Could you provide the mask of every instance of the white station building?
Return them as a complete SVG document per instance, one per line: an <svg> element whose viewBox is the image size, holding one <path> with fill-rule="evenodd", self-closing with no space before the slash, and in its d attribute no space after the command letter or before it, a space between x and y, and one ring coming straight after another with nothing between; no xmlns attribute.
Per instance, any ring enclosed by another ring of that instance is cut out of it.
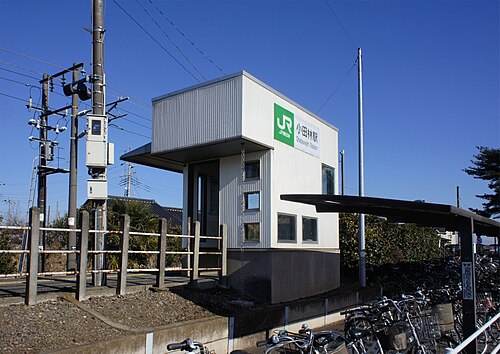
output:
<svg viewBox="0 0 500 354"><path fill-rule="evenodd" d="M313 206L279 200L281 194L333 194L337 192L338 150L338 130L330 124L244 71L164 95L153 99L152 142L122 156L123 160L183 174L183 232L187 233L189 220L201 222L201 235L217 235L220 223L228 226L228 285L262 299L276 303L322 293L338 287L340 282L340 264L338 214L318 214Z"/></svg>

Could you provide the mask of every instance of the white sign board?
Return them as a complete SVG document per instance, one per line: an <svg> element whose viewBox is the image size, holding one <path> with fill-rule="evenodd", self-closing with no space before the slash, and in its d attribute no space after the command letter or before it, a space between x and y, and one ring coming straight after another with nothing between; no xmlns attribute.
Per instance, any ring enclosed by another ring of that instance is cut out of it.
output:
<svg viewBox="0 0 500 354"><path fill-rule="evenodd" d="M321 156L320 155L320 133L319 128L297 116L295 119L295 146L296 148L317 157Z"/></svg>
<svg viewBox="0 0 500 354"><path fill-rule="evenodd" d="M473 285L472 266L472 262L462 262L462 276L463 296L463 300L473 300L473 291L474 283Z"/></svg>

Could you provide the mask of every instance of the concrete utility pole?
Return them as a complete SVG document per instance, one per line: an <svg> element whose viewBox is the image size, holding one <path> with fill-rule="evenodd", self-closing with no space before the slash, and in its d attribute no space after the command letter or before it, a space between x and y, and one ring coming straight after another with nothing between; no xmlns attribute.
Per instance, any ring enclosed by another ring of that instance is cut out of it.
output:
<svg viewBox="0 0 500 354"><path fill-rule="evenodd" d="M359 155L359 196L364 197L364 143L363 120L363 107L362 84L362 49L358 47L358 118L359 132L358 141L359 145L358 149ZM366 264L365 235L365 218L364 214L360 214L359 219L359 283L360 287L366 287Z"/></svg>
<svg viewBox="0 0 500 354"><path fill-rule="evenodd" d="M68 217L68 226L70 230L76 229L77 197L77 173L78 141L78 120L79 98L77 92L72 94L71 122L70 141L70 162L69 185ZM76 270L76 254L68 254L67 259L67 270L70 271ZM72 250L76 249L76 231L69 231L68 250ZM79 63L74 63L74 67L72 75L72 82L78 81L79 77L79 73L76 67Z"/></svg>
<svg viewBox="0 0 500 354"><path fill-rule="evenodd" d="M104 75L104 36L105 32L104 25L104 0L93 0L92 33L92 50L93 54L92 59L92 99L93 115L105 117L103 122L105 134L107 134L108 124L106 117ZM95 219L95 229L103 232L95 234L95 249L100 250L104 249L105 241L105 235L104 233L107 229L107 199L95 201L95 208L96 212ZM106 180L106 166L99 168L93 167L91 170L92 178ZM105 259L103 254L96 254L94 261L96 269L104 269L105 265ZM105 285L106 280L102 273L95 273L93 279L94 285Z"/></svg>
<svg viewBox="0 0 500 354"><path fill-rule="evenodd" d="M38 180L38 191L37 206L40 212L40 227L46 227L46 220L47 184L46 170L48 149L49 149L47 138L47 121L49 109L48 101L49 89L49 74L43 74L42 87L42 96L40 121L39 138L39 151ZM43 249L45 249L46 239L46 232L42 231L39 241L39 246ZM45 258L45 254L42 254L40 258L39 270L44 273Z"/></svg>

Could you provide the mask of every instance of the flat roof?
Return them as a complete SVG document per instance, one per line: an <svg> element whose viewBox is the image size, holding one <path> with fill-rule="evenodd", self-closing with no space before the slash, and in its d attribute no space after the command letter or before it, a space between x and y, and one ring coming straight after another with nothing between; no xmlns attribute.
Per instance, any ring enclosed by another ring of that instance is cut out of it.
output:
<svg viewBox="0 0 500 354"><path fill-rule="evenodd" d="M177 95L204 87L240 76L245 76L266 89L271 92L293 105L302 110L316 119L338 132L338 128L332 124L317 115L289 98L280 92L271 87L247 72L243 70L243 71L238 72L198 84L153 98L152 103Z"/></svg>
<svg viewBox="0 0 500 354"><path fill-rule="evenodd" d="M313 205L316 207L317 212L338 212L370 214L385 217L391 222L406 223L412 223L423 226L438 227L443 227L447 230L452 231L459 231L464 222L473 220L474 230L474 234L495 237L500 237L500 223L496 221L476 214L472 212L449 205L441 204L428 203L420 201L410 201L380 198L352 196L307 194L286 194L281 196L282 200L297 202Z"/></svg>

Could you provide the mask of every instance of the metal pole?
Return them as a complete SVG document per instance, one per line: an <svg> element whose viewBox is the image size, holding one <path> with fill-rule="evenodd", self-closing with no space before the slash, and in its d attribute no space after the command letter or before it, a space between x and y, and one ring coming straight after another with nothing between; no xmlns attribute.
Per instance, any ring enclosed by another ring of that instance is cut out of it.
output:
<svg viewBox="0 0 500 354"><path fill-rule="evenodd" d="M456 204L457 208L460 208L460 187L458 186L456 186Z"/></svg>
<svg viewBox="0 0 500 354"><path fill-rule="evenodd" d="M361 48L358 48L358 118L359 132L358 141L359 145L358 149L359 155L359 196L364 197L364 146L363 139L364 141L363 124L363 111L362 88L362 52ZM365 219L364 214L360 214L359 217L359 283L360 287L366 287L366 271L365 262L366 258L365 243Z"/></svg>
<svg viewBox="0 0 500 354"><path fill-rule="evenodd" d="M461 260L462 276L462 314L463 320L462 329L464 338L470 337L476 330L477 317L476 312L476 292L475 269L475 255L473 242L474 226L473 218L468 219L464 218L460 225ZM475 338L464 350L465 353L471 354L477 352L477 342Z"/></svg>
<svg viewBox="0 0 500 354"><path fill-rule="evenodd" d="M77 93L72 94L71 122L70 143L70 161L69 184L68 216L68 229L73 230L76 228L77 198L77 167L78 145L78 107L79 99ZM68 254L67 259L67 270L71 271L76 269L76 254ZM70 231L68 239L68 250L72 250L76 249L76 231ZM73 68L72 82L78 81L79 77L79 73L77 68ZM76 66L79 63L75 63L72 65Z"/></svg>
<svg viewBox="0 0 500 354"><path fill-rule="evenodd" d="M340 151L341 161L341 195L344 195L344 157L345 151L343 150Z"/></svg>
<svg viewBox="0 0 500 354"><path fill-rule="evenodd" d="M49 110L48 98L49 92L49 74L43 74L42 87L42 114L40 115L39 150L38 184L38 191L37 206L40 212L40 217L41 227L46 227L46 201L47 195L46 172L45 168L47 164L46 158L48 153L47 148L47 131L46 129L48 117L46 114ZM45 235L47 234L43 230L39 242L39 246L43 249L45 249L46 239ZM39 268L41 272L45 271L44 267L45 263L45 254L42 254L39 261Z"/></svg>

